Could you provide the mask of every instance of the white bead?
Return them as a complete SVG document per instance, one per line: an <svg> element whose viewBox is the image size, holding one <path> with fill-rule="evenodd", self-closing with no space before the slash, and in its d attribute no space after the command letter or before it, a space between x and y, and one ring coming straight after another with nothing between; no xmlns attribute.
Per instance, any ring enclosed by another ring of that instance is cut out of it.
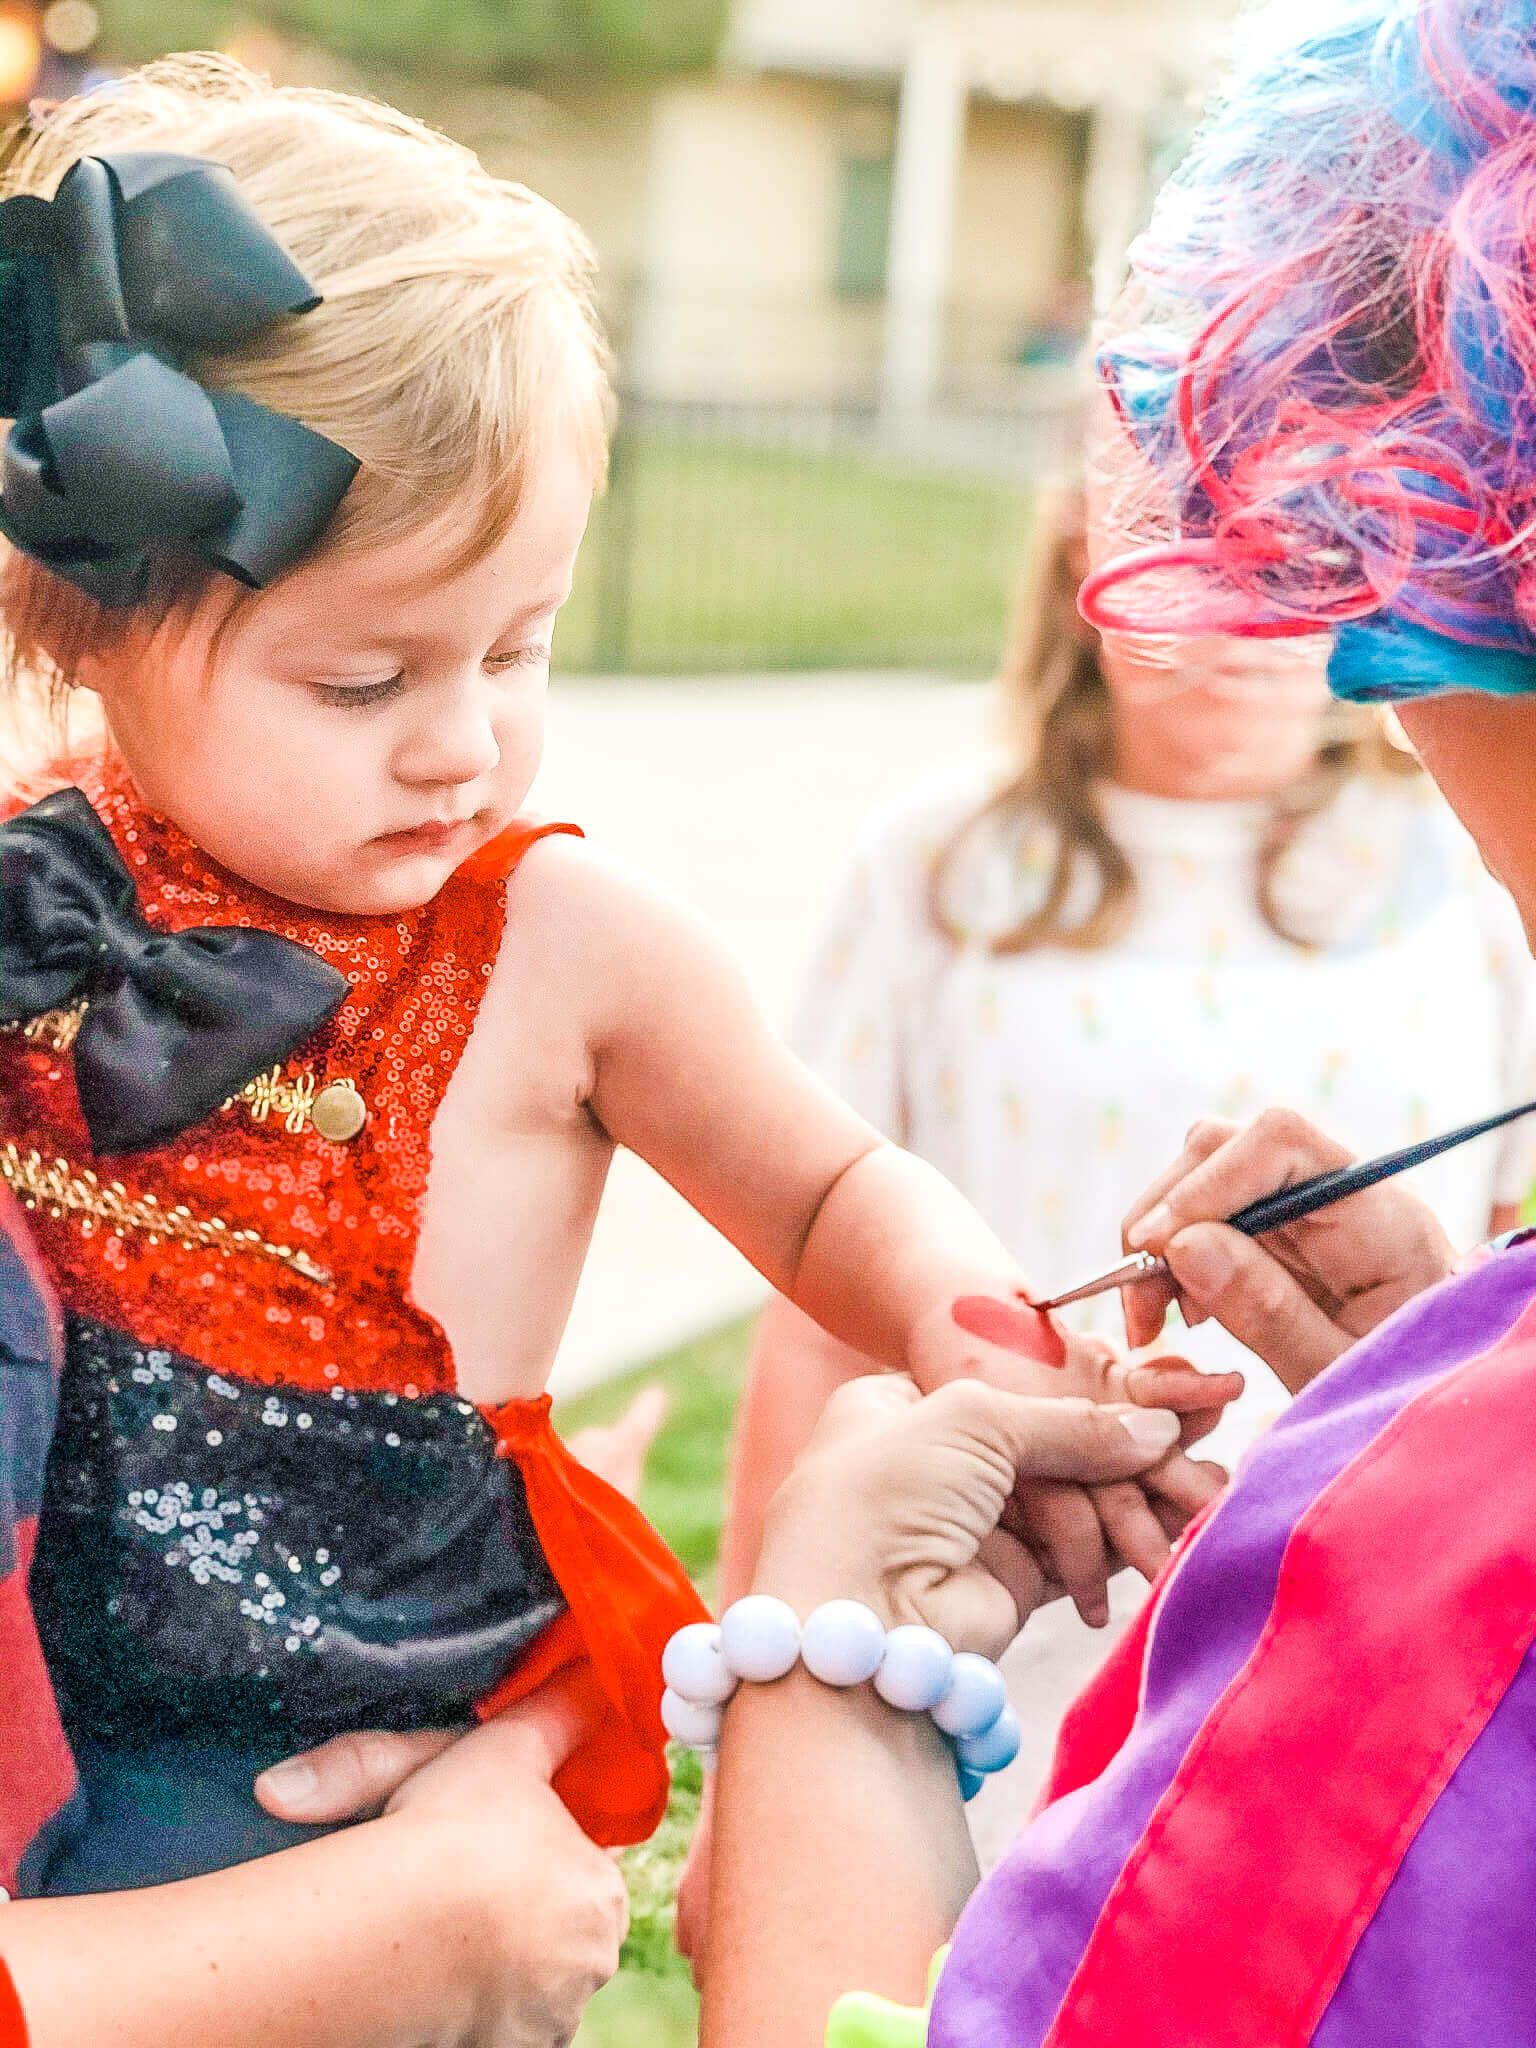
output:
<svg viewBox="0 0 1536 2048"><path fill-rule="evenodd" d="M987 1658L968 1652L959 1652L954 1657L949 1688L932 1710L932 1719L943 1732L958 1740L983 1735L995 1723L1006 1704L1006 1686L996 1666Z"/></svg>
<svg viewBox="0 0 1536 2048"><path fill-rule="evenodd" d="M885 1650L886 1632L876 1613L861 1602L840 1598L820 1604L806 1620L800 1654L808 1671L823 1683L839 1688L863 1684L879 1670Z"/></svg>
<svg viewBox="0 0 1536 2048"><path fill-rule="evenodd" d="M725 1663L720 1647L721 1633L718 1625L711 1623L694 1623L679 1629L667 1643L662 1659L662 1672L665 1684L682 1697L695 1703L722 1705L732 1697L737 1681Z"/></svg>
<svg viewBox="0 0 1536 2048"><path fill-rule="evenodd" d="M800 1653L801 1630L799 1620L787 1603L769 1595L749 1595L729 1606L720 1622L721 1650L725 1665L736 1678L766 1683L784 1676L794 1665Z"/></svg>
<svg viewBox="0 0 1536 2048"><path fill-rule="evenodd" d="M985 1775L1000 1771L1012 1763L1018 1754L1021 1741L1021 1730L1018 1717L1011 1705L1006 1705L989 1730L978 1736L959 1740L955 1747L960 1766Z"/></svg>
<svg viewBox="0 0 1536 2048"><path fill-rule="evenodd" d="M892 1706L908 1712L925 1712L942 1699L949 1685L955 1653L940 1634L925 1626L908 1624L892 1629L887 1637L882 1663L874 1679L875 1691Z"/></svg>
<svg viewBox="0 0 1536 2048"><path fill-rule="evenodd" d="M719 1706L695 1703L685 1699L669 1688L663 1692L660 1707L661 1719L668 1734L675 1740L692 1748L713 1748L718 1745L723 1711Z"/></svg>

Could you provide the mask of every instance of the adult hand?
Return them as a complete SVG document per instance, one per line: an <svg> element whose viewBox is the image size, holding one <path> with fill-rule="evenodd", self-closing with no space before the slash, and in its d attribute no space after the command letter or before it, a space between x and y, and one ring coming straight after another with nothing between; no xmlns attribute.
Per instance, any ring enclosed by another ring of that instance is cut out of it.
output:
<svg viewBox="0 0 1536 2048"><path fill-rule="evenodd" d="M1133 1364L1105 1339L1072 1332L1021 1300L980 1295L937 1307L916 1326L910 1348L912 1378L925 1393L959 1378L977 1379L1018 1395L1086 1398L1096 1403L1166 1409L1180 1416L1182 1443L1192 1444L1209 1431L1244 1385L1238 1372L1208 1375L1176 1357ZM1109 1621L1109 1577L1126 1564L1153 1580L1169 1556L1170 1541L1225 1483L1226 1472L1173 1452L1139 1481L1087 1487L1021 1476L1003 1526L1027 1544L1052 1587L1067 1591L1086 1624L1102 1628Z"/></svg>
<svg viewBox="0 0 1536 2048"><path fill-rule="evenodd" d="M166 2039L281 2042L296 2048L380 2048L387 2042L426 2048L567 2048L588 2000L616 1969L628 1911L616 1863L585 1837L535 1764L523 1730L482 1729L416 1775L385 1817L173 1888L25 1902L0 1909L0 1944L17 1982L37 2048L64 2048L84 2041L147 2048Z"/></svg>
<svg viewBox="0 0 1536 2048"><path fill-rule="evenodd" d="M327 1824L360 1819L381 1811L415 1774L473 1732L465 1727L397 1733L382 1731L349 1732L263 1773L254 1786L258 1802L276 1818L300 1824ZM614 1424L579 1430L568 1442L573 1455L629 1498L635 1499L642 1479L645 1461L667 1412L666 1388L654 1383L642 1388ZM573 1748L579 1731L571 1727L567 1706L540 1695L499 1719L498 1727L518 1725L535 1746L534 1766L551 1778Z"/></svg>
<svg viewBox="0 0 1536 2048"><path fill-rule="evenodd" d="M566 1748L551 1723L567 1710L556 1700L548 1716L514 1713L462 1735L457 1731L345 1736L266 1775L263 1804L297 1818L346 1817L387 1800L383 1819L373 1823L377 1856L427 1871L453 1869L456 1896L463 1902L465 1967L476 1979L474 2048L565 2048L593 1994L614 1974L627 1925L627 1896L617 1864L584 1835L548 1783ZM309 1801L282 1798L283 1772L309 1771L314 1785Z"/></svg>
<svg viewBox="0 0 1536 2048"><path fill-rule="evenodd" d="M1138 1478L1168 1456L1178 1441L1179 1418L1162 1410L1102 1406L1084 1399L1020 1396L974 1380L956 1380L925 1396L901 1376L881 1375L850 1382L833 1394L815 1433L770 1506L754 1585L785 1599L803 1613L826 1598L854 1596L872 1607L886 1623L925 1622L957 1647L998 1654L1047 1591L1044 1575L1026 1546L999 1525L1021 1478L1098 1485Z"/></svg>
<svg viewBox="0 0 1536 2048"><path fill-rule="evenodd" d="M1293 1394L1401 1305L1454 1271L1456 1253L1431 1210L1396 1181L1381 1184L1254 1241L1219 1220L1265 1195L1353 1161L1353 1155L1294 1112L1274 1108L1246 1127L1211 1119L1192 1126L1179 1159L1133 1204L1122 1229L1127 1249L1149 1251L1168 1260L1173 1283L1145 1282L1125 1290L1126 1335L1134 1346L1154 1339L1174 1298L1190 1324L1212 1317L1271 1365Z"/></svg>
<svg viewBox="0 0 1536 2048"><path fill-rule="evenodd" d="M590 1999L615 1973L628 1923L627 1892L617 1862L583 1833L547 1781L547 1754L529 1742L527 1728L508 1718L487 1724L414 1773L390 1802L380 1832L400 1825L404 1836L441 1827L468 1844L471 1896L478 1900L488 1956L484 2041L498 2048L566 2048Z"/></svg>

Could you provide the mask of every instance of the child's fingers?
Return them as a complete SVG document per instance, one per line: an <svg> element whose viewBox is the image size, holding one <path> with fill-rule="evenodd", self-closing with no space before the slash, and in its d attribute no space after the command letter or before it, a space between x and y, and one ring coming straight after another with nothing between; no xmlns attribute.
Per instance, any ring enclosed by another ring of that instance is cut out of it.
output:
<svg viewBox="0 0 1536 2048"><path fill-rule="evenodd" d="M1091 1497L1111 1553L1151 1582L1166 1561L1170 1547L1169 1538L1140 1484L1130 1480L1091 1488Z"/></svg>
<svg viewBox="0 0 1536 2048"><path fill-rule="evenodd" d="M1184 1360L1172 1357L1160 1357L1127 1364L1121 1374L1123 1398L1143 1407L1165 1408L1180 1414L1222 1408L1238 1398L1246 1385L1241 1371L1206 1373Z"/></svg>
<svg viewBox="0 0 1536 2048"><path fill-rule="evenodd" d="M1188 1519L1205 1507L1227 1484L1229 1476L1224 1468L1212 1462L1191 1460L1181 1452L1176 1452L1142 1477L1147 1494L1166 1501Z"/></svg>
<svg viewBox="0 0 1536 2048"><path fill-rule="evenodd" d="M1136 1405L1166 1409L1180 1415L1180 1444L1186 1449L1210 1434L1219 1423L1227 1407L1243 1393L1245 1382L1241 1372L1205 1373L1182 1360L1160 1358L1128 1366L1124 1376L1125 1392Z"/></svg>
<svg viewBox="0 0 1536 2048"><path fill-rule="evenodd" d="M1012 1599L1017 1615L1017 1627L1021 1628L1030 1616L1054 1591L1041 1561L1025 1541L1000 1526L980 1543L977 1560L999 1583Z"/></svg>
<svg viewBox="0 0 1536 2048"><path fill-rule="evenodd" d="M1191 1519L1185 1512L1163 1497L1154 1494L1147 1497L1150 1510L1168 1538L1171 1546L1183 1533Z"/></svg>
<svg viewBox="0 0 1536 2048"><path fill-rule="evenodd" d="M1033 1482L1023 1493L1021 1503L1029 1547L1048 1557L1052 1572L1065 1588L1085 1623L1095 1627L1105 1626L1109 1617L1107 1590L1109 1562L1098 1514L1088 1494L1080 1486L1055 1482Z"/></svg>
<svg viewBox="0 0 1536 2048"><path fill-rule="evenodd" d="M1198 1409L1187 1411L1181 1416L1180 1445L1187 1450L1210 1435L1222 1420L1226 1412L1224 1406L1203 1410Z"/></svg>

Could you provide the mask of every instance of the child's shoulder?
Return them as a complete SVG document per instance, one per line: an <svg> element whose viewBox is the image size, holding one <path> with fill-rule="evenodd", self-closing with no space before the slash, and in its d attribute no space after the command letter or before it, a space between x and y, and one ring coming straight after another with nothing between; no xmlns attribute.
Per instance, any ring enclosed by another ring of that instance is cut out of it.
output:
<svg viewBox="0 0 1536 2048"><path fill-rule="evenodd" d="M724 957L724 948L704 919L689 905L598 842L568 830L532 837L506 879L506 931L502 952L542 958L571 983L597 984L610 993L684 955Z"/></svg>

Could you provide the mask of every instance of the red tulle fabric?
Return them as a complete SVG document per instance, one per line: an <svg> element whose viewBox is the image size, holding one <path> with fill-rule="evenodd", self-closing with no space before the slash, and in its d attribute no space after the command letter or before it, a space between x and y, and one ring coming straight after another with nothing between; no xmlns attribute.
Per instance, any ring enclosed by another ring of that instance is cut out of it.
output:
<svg viewBox="0 0 1536 2048"><path fill-rule="evenodd" d="M0 2048L28 2048L29 2037L25 2017L11 1978L4 1964L0 1960Z"/></svg>
<svg viewBox="0 0 1536 2048"><path fill-rule="evenodd" d="M393 1392L412 1399L454 1389L453 1360L442 1329L409 1298L435 1115L473 1026L502 932L508 874L538 837L579 827L518 821L457 873L431 903L389 919L320 914L268 896L213 865L182 832L144 808L120 768L72 764L68 774L101 814L133 876L147 920L164 929L230 924L276 931L310 948L346 974L351 989L338 1015L295 1052L286 1069L356 1085L369 1119L352 1143L330 1143L310 1127L292 1133L276 1111L260 1122L236 1104L159 1149L99 1161L92 1155L67 1056L17 1036L0 1037L0 1140L95 1172L102 1182L305 1252L334 1278L322 1285L252 1250L224 1253L34 1205L29 1220L64 1306L243 1380ZM500 1711L554 1676L580 1689L589 1665L609 1710L557 1782L578 1820L603 1844L641 1839L657 1822L666 1802L665 1738L659 1720L661 1652L672 1630L706 1615L680 1566L630 1503L568 1456L552 1429L547 1398L483 1410L503 1453L520 1465L536 1530L570 1612L535 1644L482 1711Z"/></svg>
<svg viewBox="0 0 1536 2048"><path fill-rule="evenodd" d="M665 1811L669 1785L660 1712L660 1662L667 1640L678 1627L710 1617L682 1570L631 1502L573 1458L552 1429L548 1396L485 1410L503 1454L517 1461L536 1529L569 1609L479 1709L483 1716L495 1715L557 1674L580 1695L590 1673L623 1729L607 1716L556 1777L556 1787L593 1839L608 1845L644 1838Z"/></svg>

